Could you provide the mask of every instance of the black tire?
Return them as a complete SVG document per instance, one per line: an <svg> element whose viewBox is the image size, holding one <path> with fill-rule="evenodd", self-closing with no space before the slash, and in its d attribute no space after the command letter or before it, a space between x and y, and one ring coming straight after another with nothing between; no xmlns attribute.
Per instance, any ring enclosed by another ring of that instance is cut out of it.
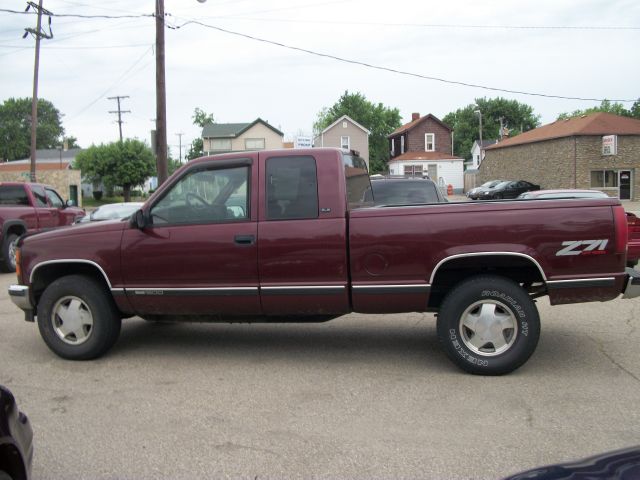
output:
<svg viewBox="0 0 640 480"><path fill-rule="evenodd" d="M19 239L19 235L12 233L8 233L4 238L2 244L2 261L0 265L1 270L8 273L15 272L16 268L15 261L15 250L12 249L12 245Z"/></svg>
<svg viewBox="0 0 640 480"><path fill-rule="evenodd" d="M514 371L525 363L533 353L537 345L540 332L540 323L537 309L533 301L522 287L516 283L503 277L490 275L480 275L468 279L456 286L444 299L438 314L437 329L439 340L446 353L455 364L469 373L481 375L501 375ZM477 319L478 324L470 326Z"/></svg>
<svg viewBox="0 0 640 480"><path fill-rule="evenodd" d="M496 193L493 197L493 199L498 200L500 200L504 198L503 195L504 194Z"/></svg>
<svg viewBox="0 0 640 480"><path fill-rule="evenodd" d="M79 275L71 275L57 279L47 287L39 300L37 314L38 325L42 338L50 349L62 358L74 360L86 360L98 358L109 350L114 344L119 336L121 325L121 317L110 295L102 284L90 277ZM69 314L68 326L65 325L65 311ZM68 335L63 332L72 330Z"/></svg>
<svg viewBox="0 0 640 480"><path fill-rule="evenodd" d="M0 480L12 480L12 478L8 473L3 470L0 470Z"/></svg>

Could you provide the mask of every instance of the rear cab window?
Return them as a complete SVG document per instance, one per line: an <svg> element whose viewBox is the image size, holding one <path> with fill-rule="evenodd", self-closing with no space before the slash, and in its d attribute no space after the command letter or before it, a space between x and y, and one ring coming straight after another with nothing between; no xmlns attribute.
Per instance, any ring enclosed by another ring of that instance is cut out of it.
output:
<svg viewBox="0 0 640 480"><path fill-rule="evenodd" d="M29 206L30 204L27 193L23 185L0 185L0 205L12 206Z"/></svg>
<svg viewBox="0 0 640 480"><path fill-rule="evenodd" d="M318 218L319 214L318 203L318 186L316 160L310 156L287 156L285 157L271 157L266 160L266 198L267 202L266 215L267 220L285 220Z"/></svg>
<svg viewBox="0 0 640 480"><path fill-rule="evenodd" d="M366 163L362 158L352 153L342 153L347 194L347 205L349 210L365 207L373 206L373 197L371 183Z"/></svg>

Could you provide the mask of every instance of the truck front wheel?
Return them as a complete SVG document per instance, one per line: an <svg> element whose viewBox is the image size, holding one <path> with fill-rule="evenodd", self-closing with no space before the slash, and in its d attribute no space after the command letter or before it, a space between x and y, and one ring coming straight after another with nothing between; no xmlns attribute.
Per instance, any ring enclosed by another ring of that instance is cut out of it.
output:
<svg viewBox="0 0 640 480"><path fill-rule="evenodd" d="M2 267L2 271L7 272L15 272L16 268L16 246L19 236L14 233L8 233L5 237L2 243L2 262L0 266Z"/></svg>
<svg viewBox="0 0 640 480"><path fill-rule="evenodd" d="M119 336L121 325L121 318L113 302L101 284L89 277L81 275L69 275L56 280L45 289L39 301L37 315L39 331L47 346L60 357L75 360L87 360L99 357L111 348Z"/></svg>
<svg viewBox="0 0 640 480"><path fill-rule="evenodd" d="M437 329L440 342L448 355L454 363L467 372L483 375L500 375L508 373L522 366L533 353L537 345L540 331L540 323L537 308L524 289L514 282L502 277L490 275L480 275L466 280L455 287L444 299L438 315Z"/></svg>

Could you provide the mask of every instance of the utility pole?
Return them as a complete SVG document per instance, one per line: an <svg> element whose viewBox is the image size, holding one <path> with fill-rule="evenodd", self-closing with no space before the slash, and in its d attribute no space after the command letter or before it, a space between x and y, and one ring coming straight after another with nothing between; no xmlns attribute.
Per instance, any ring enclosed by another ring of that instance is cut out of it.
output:
<svg viewBox="0 0 640 480"><path fill-rule="evenodd" d="M29 0L26 12L31 8L37 9L37 21L36 28L25 28L24 39L31 33L36 40L35 51L34 72L33 83L32 106L31 115L31 134L30 157L30 182L36 182L36 158L37 118L37 101L39 65L40 39L43 38L49 39L54 38L51 29L51 17L53 13L47 10L42 7L43 0L39 0L37 5ZM42 31L41 22L43 13L49 17L49 35Z"/></svg>
<svg viewBox="0 0 640 480"><path fill-rule="evenodd" d="M166 180L168 176L167 141L166 114L166 93L165 70L165 59L164 0L156 0L156 98L156 160L158 179L158 186L162 185Z"/></svg>
<svg viewBox="0 0 640 480"><path fill-rule="evenodd" d="M181 142L182 136L185 134L182 132L176 134L179 138L179 160L181 164L182 162L182 140Z"/></svg>
<svg viewBox="0 0 640 480"><path fill-rule="evenodd" d="M127 110L125 111L121 110L121 107L120 100L125 98L129 98L129 96L115 96L113 97L108 97L108 99L113 100L115 99L117 102L117 111L110 111L108 112L113 114L117 113L118 114L118 118L117 122L119 125L119 134L120 142L124 141L123 140L122 129L122 123L124 123L121 118L121 114L124 113L131 113L131 111Z"/></svg>

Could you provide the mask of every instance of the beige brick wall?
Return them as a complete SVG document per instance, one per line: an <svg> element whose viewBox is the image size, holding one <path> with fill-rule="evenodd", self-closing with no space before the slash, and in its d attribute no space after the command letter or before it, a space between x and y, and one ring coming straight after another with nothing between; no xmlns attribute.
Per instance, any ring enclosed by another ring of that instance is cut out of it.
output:
<svg viewBox="0 0 640 480"><path fill-rule="evenodd" d="M618 154L613 156L602 156L602 136L576 136L497 149L489 149L480 167L476 184L480 184L492 179L526 180L540 185L544 189L553 189L572 188L587 189L591 188L591 170L602 169L611 169L615 170L626 169L631 170L633 179L632 194L633 200L640 200L640 136L618 136ZM617 196L617 189L606 192Z"/></svg>
<svg viewBox="0 0 640 480"><path fill-rule="evenodd" d="M36 175L37 183L45 184L51 186L62 196L65 201L70 199L70 186L73 185L77 186L78 198L79 206L82 207L81 176L80 170L46 170L44 171L36 171ZM30 175L28 171L23 172L4 172L0 173L0 181L23 182L28 182Z"/></svg>

